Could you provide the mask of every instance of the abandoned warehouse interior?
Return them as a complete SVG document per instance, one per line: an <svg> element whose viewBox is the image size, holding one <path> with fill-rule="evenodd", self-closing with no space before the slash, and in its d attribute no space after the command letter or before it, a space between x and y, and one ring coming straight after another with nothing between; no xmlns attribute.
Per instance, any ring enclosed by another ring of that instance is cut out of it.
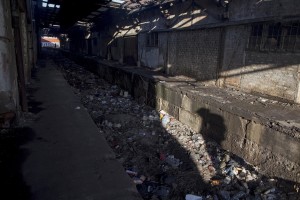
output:
<svg viewBox="0 0 300 200"><path fill-rule="evenodd" d="M1 0L0 5L0 176L0 191L18 199L175 199L199 200L204 199L300 199L300 2L296 0L93 0L85 1L76 0Z"/></svg>

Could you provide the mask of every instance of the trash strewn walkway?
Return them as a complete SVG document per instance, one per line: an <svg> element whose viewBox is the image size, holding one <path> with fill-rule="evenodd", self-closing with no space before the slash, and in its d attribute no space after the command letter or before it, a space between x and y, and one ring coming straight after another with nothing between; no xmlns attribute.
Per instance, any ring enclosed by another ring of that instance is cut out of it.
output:
<svg viewBox="0 0 300 200"><path fill-rule="evenodd" d="M51 60L45 60L37 71L36 78L31 86L31 92L30 101L31 111L35 113L37 119L30 127L32 130L32 140L23 145L22 148L26 153L21 171L23 176L24 182L30 190L31 199L42 200L129 200L140 199L140 195L138 194L134 185L124 170L115 158L115 155L103 137L98 130L88 113L83 107L71 88Z"/></svg>
<svg viewBox="0 0 300 200"><path fill-rule="evenodd" d="M76 94L80 97L83 104L93 118L99 129L100 133L104 135L109 144L116 154L117 158L134 182L143 198L149 200L177 200L222 199L226 200L235 199L299 199L299 184L282 180L275 177L267 177L258 173L255 166L251 166L242 159L222 149L215 143L204 138L202 134L196 133L189 127L181 123L163 111L159 113L148 106L133 100L128 91L123 90L115 85L111 85L72 61L61 57L58 61L67 80L75 89Z"/></svg>

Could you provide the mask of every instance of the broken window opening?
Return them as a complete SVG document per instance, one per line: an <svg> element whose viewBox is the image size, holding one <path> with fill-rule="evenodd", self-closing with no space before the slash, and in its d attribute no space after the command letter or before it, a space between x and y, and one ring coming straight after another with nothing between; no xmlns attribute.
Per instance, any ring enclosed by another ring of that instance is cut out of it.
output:
<svg viewBox="0 0 300 200"><path fill-rule="evenodd" d="M270 51L283 51L292 52L300 50L300 33L299 29L300 23L298 20L297 22L273 23L258 23L252 24L251 29L251 33L249 38L248 47L249 50Z"/></svg>

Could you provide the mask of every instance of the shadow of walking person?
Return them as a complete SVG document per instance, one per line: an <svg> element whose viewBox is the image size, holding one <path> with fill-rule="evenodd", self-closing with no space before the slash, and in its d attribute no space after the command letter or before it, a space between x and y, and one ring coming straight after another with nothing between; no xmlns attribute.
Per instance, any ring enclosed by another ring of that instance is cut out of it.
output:
<svg viewBox="0 0 300 200"><path fill-rule="evenodd" d="M214 141L218 144L221 145L223 140L225 139L226 128L223 117L217 114L211 113L209 109L204 108L200 108L197 113L201 117L202 123L201 127L200 132L203 136L206 142L207 141Z"/></svg>
<svg viewBox="0 0 300 200"><path fill-rule="evenodd" d="M229 161L226 155L225 151L221 150L219 145L222 145L222 142L225 140L226 128L223 117L217 114L213 113L208 109L202 108L197 111L197 113L200 118L201 122L200 133L203 138L204 142L204 149L205 153L201 161L203 162L208 161L208 166L204 165L207 168L208 174L202 175L205 180L210 182L212 184L209 186L216 186L222 183L219 181L224 178L222 175L222 170L224 170L224 164ZM215 195L217 192L217 188L211 187L209 192L210 194L214 193Z"/></svg>

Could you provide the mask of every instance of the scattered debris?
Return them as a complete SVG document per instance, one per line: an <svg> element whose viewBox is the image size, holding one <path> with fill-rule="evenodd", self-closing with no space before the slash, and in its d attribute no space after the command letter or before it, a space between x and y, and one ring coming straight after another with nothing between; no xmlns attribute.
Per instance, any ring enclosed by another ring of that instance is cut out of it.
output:
<svg viewBox="0 0 300 200"><path fill-rule="evenodd" d="M121 89L117 86L110 84L71 61L67 61L72 64L64 64L61 68L66 79L75 89L75 93L79 95L84 106L88 111L111 147L114 151L118 160L124 167L144 199L177 200L199 200L205 199L218 200L253 199L257 200L270 199L300 199L297 183L289 183L290 187L282 187L282 180L269 178L258 173L256 169L241 159L220 148L216 143L209 141L202 135L195 132L187 126L174 119L164 111L157 112L150 107L135 101L128 92ZM264 103L269 103L264 99L259 100Z"/></svg>

